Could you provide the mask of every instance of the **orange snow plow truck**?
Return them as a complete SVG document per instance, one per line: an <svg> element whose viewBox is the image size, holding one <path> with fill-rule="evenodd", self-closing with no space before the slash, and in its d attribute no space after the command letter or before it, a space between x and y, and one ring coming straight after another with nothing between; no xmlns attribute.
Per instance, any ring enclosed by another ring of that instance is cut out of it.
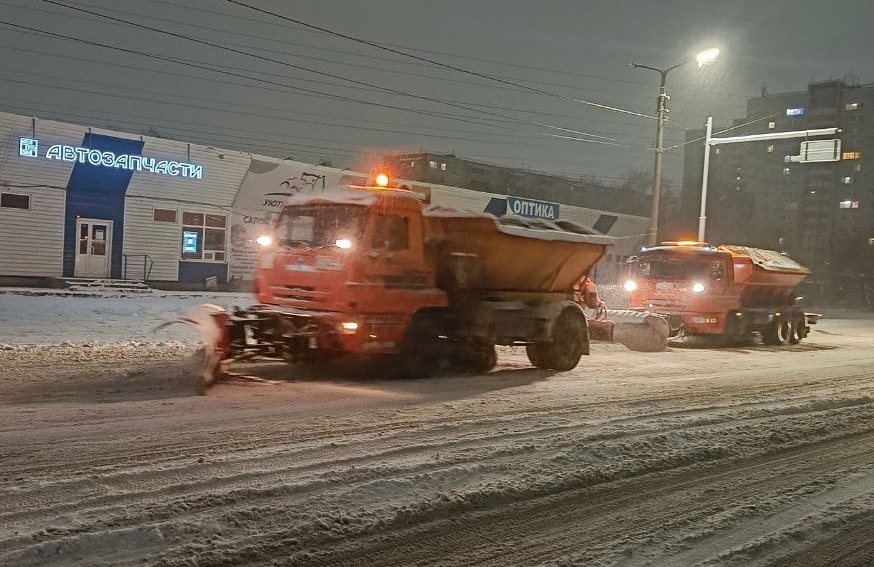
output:
<svg viewBox="0 0 874 567"><path fill-rule="evenodd" d="M809 273L805 267L776 251L733 245L712 246L697 242L667 242L644 250L630 261L629 278L623 286L629 293L629 309L681 316L685 335L720 338L725 344L741 344L757 333L763 342L770 345L795 344L805 338L819 315L805 312L798 303L796 289Z"/></svg>
<svg viewBox="0 0 874 567"><path fill-rule="evenodd" d="M392 367L406 376L424 376L445 365L447 360L472 372L486 372L496 365L495 345L524 345L531 363L538 368L565 371L575 367L582 355L589 354L589 331L583 308L574 298L574 286L588 275L613 239L568 222L527 221L425 206L413 192L390 188L385 180L368 186L344 186L292 197L283 209L272 233L261 236L254 293L259 304L240 310L204 304L179 320L197 328L206 343L205 385L209 385L224 361L264 356L291 361L316 362L344 355L394 356Z"/></svg>

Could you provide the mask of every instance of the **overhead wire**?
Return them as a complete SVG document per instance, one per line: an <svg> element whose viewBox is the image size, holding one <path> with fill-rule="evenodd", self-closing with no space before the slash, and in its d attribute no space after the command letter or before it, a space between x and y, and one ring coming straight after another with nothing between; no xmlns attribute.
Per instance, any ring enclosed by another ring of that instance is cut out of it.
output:
<svg viewBox="0 0 874 567"><path fill-rule="evenodd" d="M471 117L452 115L382 103L314 90L258 77L221 69L187 60L173 58L79 38L0 20L0 25L32 32L51 37L59 38L84 44L127 53L221 74L282 87L286 90L324 98L394 110L399 110L407 112L475 124L486 125L497 128L511 129L506 127L476 121Z"/></svg>
<svg viewBox="0 0 874 567"><path fill-rule="evenodd" d="M275 17L332 35L379 49L385 50L395 54L425 62L441 67L492 81L495 81L540 94L572 101L592 107L655 120L654 116L574 97L560 94L515 82L499 78L475 71L437 61L432 59L415 55L395 48L382 45L378 43L335 31L280 14L237 0L224 0L229 3L250 9L257 12ZM41 0L45 2L54 2L57 0Z"/></svg>
<svg viewBox="0 0 874 567"><path fill-rule="evenodd" d="M209 41L135 22L79 7L55 0L40 0L42 2L89 14L112 21L151 31L238 54L251 57L326 77L334 78L354 84L378 89L389 93L470 111L508 119L512 118L495 113L433 98L426 96L377 85L295 64ZM557 130L594 138L589 143L617 146L623 145L616 139L558 126L537 122L525 121L516 119L517 122L549 129Z"/></svg>
<svg viewBox="0 0 874 567"><path fill-rule="evenodd" d="M397 69L397 64L435 69L440 67L416 61L406 61L346 50L329 48L275 38L266 37L187 22L182 22L152 15L146 15L112 8L111 13L145 18L155 21L168 23L215 32L289 46L324 51L380 61L390 62L394 67L383 67L344 60L330 59L297 53L292 54L296 57L334 64L374 70L469 85L515 92L518 88L494 84L485 84L481 82L467 81L450 77L441 77ZM569 88L590 90L604 92L612 92L612 90L532 79L523 79L501 76L497 78ZM49 10L28 6L27 9L49 14L58 14ZM263 48L258 49L272 53L288 54L287 52ZM236 47L248 47L249 45L225 42L224 44ZM68 2L72 5L94 7L93 5L76 2ZM631 96L642 99L649 98L636 94L625 94L621 96ZM13 6L7 2L0 1L0 5Z"/></svg>

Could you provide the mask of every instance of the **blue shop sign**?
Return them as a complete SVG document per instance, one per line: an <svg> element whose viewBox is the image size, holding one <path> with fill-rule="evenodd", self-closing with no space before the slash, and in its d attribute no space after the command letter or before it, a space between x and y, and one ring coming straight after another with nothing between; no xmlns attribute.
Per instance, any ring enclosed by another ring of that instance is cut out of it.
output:
<svg viewBox="0 0 874 567"><path fill-rule="evenodd" d="M559 204L555 203L507 196L507 213L526 218L534 218L548 220L559 220Z"/></svg>

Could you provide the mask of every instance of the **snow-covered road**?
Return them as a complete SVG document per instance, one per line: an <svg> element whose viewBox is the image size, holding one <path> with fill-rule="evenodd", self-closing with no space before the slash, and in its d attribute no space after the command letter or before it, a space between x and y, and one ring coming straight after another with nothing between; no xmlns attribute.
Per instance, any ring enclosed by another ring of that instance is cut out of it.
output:
<svg viewBox="0 0 874 567"><path fill-rule="evenodd" d="M597 344L575 371L553 374L532 369L520 349L502 349L497 370L486 376L444 376L426 380L389 380L352 373L307 376L277 364L240 369L269 380L224 382L200 397L185 368L196 364L192 344L181 341L6 348L0 356L0 565L393 565L801 566L874 565L874 353L874 319L824 319L802 344L778 349L755 346L731 349L674 348L662 353L632 353L616 345Z"/></svg>

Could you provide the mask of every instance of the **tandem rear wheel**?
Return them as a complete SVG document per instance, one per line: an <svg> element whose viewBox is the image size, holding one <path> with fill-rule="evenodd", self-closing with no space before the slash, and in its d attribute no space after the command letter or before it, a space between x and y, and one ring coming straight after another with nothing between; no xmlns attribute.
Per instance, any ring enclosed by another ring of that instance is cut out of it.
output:
<svg viewBox="0 0 874 567"><path fill-rule="evenodd" d="M567 371L576 367L581 357L585 353L588 340L588 336L585 318L583 314L573 309L565 309L554 324L552 341L544 341L531 344L526 346L526 352L531 363L537 368L560 371Z"/></svg>
<svg viewBox="0 0 874 567"><path fill-rule="evenodd" d="M783 315L775 317L761 332L763 344L775 346L780 346L788 344L798 344L801 340L807 336L807 325L803 314L795 315Z"/></svg>

